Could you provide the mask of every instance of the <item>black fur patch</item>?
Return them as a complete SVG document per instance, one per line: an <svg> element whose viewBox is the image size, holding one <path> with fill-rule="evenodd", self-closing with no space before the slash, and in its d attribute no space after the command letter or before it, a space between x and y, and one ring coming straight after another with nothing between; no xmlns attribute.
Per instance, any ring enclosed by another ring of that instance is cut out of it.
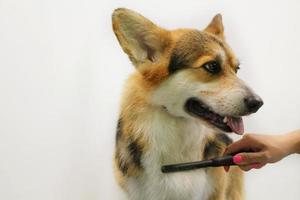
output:
<svg viewBox="0 0 300 200"><path fill-rule="evenodd" d="M119 118L117 126L116 135L116 149L115 158L117 163L120 170L123 174L124 175L126 175L128 170L128 165L127 161L122 158L120 154L121 148L121 142L123 133L122 126L122 120L123 119Z"/></svg>
<svg viewBox="0 0 300 200"><path fill-rule="evenodd" d="M132 141L128 146L128 149L129 153L131 156L133 162L137 167L141 168L141 161L142 149L136 141Z"/></svg>
<svg viewBox="0 0 300 200"><path fill-rule="evenodd" d="M118 142L121 137L122 133L122 122L121 118L119 118L117 126L116 138L116 142Z"/></svg>
<svg viewBox="0 0 300 200"><path fill-rule="evenodd" d="M128 173L130 173L129 169L134 169L132 168L141 169L142 167L141 160L142 152L142 148L138 143L138 141L134 140L131 138L125 137L127 136L123 134L123 120L120 118L118 121L117 129L116 134L116 148L115 157L117 165L119 169L123 174L124 175L131 175Z"/></svg>
<svg viewBox="0 0 300 200"><path fill-rule="evenodd" d="M221 133L222 134L217 134L215 139L214 140L210 140L206 143L203 154L204 159L209 159L213 157L221 156L222 152L221 143L225 144L225 146L227 146L232 143L232 139L230 138L225 134Z"/></svg>
<svg viewBox="0 0 300 200"><path fill-rule="evenodd" d="M222 143L226 144L226 146L230 145L233 141L232 140L229 136L223 133L219 133L221 134L217 134L216 139L219 141L224 142Z"/></svg>
<svg viewBox="0 0 300 200"><path fill-rule="evenodd" d="M203 154L204 159L210 159L211 157L215 157L220 153L220 149L217 142L212 140L210 141L208 141L205 146Z"/></svg>
<svg viewBox="0 0 300 200"><path fill-rule="evenodd" d="M173 52L171 56L170 62L168 70L170 74L171 74L177 71L177 70L185 68L188 64L188 63L185 59L178 55L177 54L176 52Z"/></svg>

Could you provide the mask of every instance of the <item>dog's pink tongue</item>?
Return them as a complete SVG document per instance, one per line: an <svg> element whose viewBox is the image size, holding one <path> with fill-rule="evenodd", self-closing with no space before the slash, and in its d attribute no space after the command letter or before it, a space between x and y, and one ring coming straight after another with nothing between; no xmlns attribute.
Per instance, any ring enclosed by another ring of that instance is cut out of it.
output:
<svg viewBox="0 0 300 200"><path fill-rule="evenodd" d="M243 121L241 117L235 118L237 117L228 117L227 125L232 129L232 131L240 135L242 135L244 132L244 128Z"/></svg>

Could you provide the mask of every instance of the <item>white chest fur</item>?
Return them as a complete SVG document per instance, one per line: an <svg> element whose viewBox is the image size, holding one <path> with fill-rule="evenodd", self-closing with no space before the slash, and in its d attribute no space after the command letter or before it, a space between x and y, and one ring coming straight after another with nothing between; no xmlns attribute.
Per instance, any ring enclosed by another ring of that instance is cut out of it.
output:
<svg viewBox="0 0 300 200"><path fill-rule="evenodd" d="M182 162L196 161L202 158L203 146L203 138L213 131L208 129L199 121L191 119L187 120L182 118L173 118L167 113L160 111L153 112L143 120L143 123L139 125L147 133L150 146L142 157L142 161L144 168L143 174L137 179L129 180L128 185L130 195L130 199L138 200L182 200L186 199L191 200L206 200L211 192L211 187L209 183L209 178L204 170L199 170L184 172L165 174L162 173L160 169L162 164L168 164Z"/></svg>

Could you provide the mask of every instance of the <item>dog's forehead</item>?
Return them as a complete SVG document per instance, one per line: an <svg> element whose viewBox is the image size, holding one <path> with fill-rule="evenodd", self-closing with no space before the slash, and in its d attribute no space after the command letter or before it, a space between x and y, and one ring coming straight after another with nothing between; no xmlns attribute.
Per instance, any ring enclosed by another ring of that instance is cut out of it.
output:
<svg viewBox="0 0 300 200"><path fill-rule="evenodd" d="M223 46L222 42L214 36L213 35L202 31L196 30L190 30L180 34L182 35L177 38L176 44L174 49L178 50L181 48L194 48L194 50L196 50L200 48L204 48L208 45L214 43L218 43L218 44Z"/></svg>
<svg viewBox="0 0 300 200"><path fill-rule="evenodd" d="M232 52L225 42L219 39L211 34L201 31L195 30L189 30L181 34L176 40L170 57L169 72L172 73L182 68L188 67L200 57L204 55L215 55L217 54L225 59L228 58L230 62L235 62L234 56Z"/></svg>

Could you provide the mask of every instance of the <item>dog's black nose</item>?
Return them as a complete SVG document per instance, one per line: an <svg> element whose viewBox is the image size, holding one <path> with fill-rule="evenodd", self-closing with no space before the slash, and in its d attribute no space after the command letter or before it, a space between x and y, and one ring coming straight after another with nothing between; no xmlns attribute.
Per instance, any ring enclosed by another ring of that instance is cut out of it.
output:
<svg viewBox="0 0 300 200"><path fill-rule="evenodd" d="M247 108L249 112L254 113L263 105L263 102L261 98L257 96L252 96L245 98L244 101Z"/></svg>

